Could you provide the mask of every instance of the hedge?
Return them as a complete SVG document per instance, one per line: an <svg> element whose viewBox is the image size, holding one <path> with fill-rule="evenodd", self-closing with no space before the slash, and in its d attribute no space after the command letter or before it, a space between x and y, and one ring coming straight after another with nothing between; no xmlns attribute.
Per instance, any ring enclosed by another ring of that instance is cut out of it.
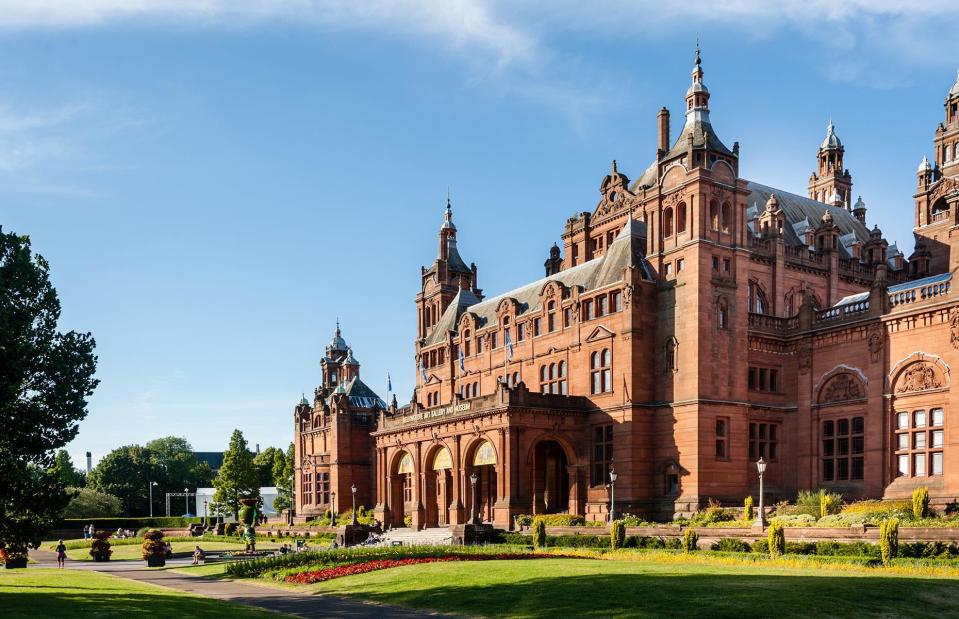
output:
<svg viewBox="0 0 959 619"><path fill-rule="evenodd" d="M147 527L172 528L186 528L193 524L203 523L203 518L165 517L121 518L98 518L76 519L62 519L55 528L60 529L81 529L92 524L99 530L105 530L126 529L137 530Z"/></svg>

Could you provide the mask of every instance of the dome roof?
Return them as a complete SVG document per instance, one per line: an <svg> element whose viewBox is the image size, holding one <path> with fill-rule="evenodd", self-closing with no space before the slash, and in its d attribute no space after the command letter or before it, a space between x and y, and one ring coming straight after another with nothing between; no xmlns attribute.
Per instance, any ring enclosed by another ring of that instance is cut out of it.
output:
<svg viewBox="0 0 959 619"><path fill-rule="evenodd" d="M347 349L347 345L344 339L341 335L338 319L337 320L335 332L328 345L328 349L331 351L344 351Z"/></svg>
<svg viewBox="0 0 959 619"><path fill-rule="evenodd" d="M353 355L352 349L348 347L347 351L347 355L345 359L342 363L344 365L354 365L358 367L359 363Z"/></svg>
<svg viewBox="0 0 959 619"><path fill-rule="evenodd" d="M841 142L835 132L835 128L831 120L829 121L827 129L826 135L821 145L821 148L825 149L842 147Z"/></svg>
<svg viewBox="0 0 959 619"><path fill-rule="evenodd" d="M926 156L924 155L922 160L918 166L917 173L921 173L931 171L932 167Z"/></svg>
<svg viewBox="0 0 959 619"><path fill-rule="evenodd" d="M308 406L309 405L309 401L305 398L305 392L304 395L303 393L299 402L300 405Z"/></svg>
<svg viewBox="0 0 959 619"><path fill-rule="evenodd" d="M866 206L861 196L859 196L853 208L857 210L861 209L865 209L867 207Z"/></svg>
<svg viewBox="0 0 959 619"><path fill-rule="evenodd" d="M951 97L957 95L959 95L959 71L957 71L957 79L953 86L952 87L949 92L949 96Z"/></svg>

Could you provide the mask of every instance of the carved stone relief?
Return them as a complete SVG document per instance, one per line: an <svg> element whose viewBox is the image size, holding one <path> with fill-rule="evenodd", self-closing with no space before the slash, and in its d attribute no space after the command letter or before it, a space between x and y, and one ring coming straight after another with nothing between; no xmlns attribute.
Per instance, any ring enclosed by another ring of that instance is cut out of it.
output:
<svg viewBox="0 0 959 619"><path fill-rule="evenodd" d="M938 388L942 387L942 382L936 372L935 368L931 364L924 362L918 362L913 364L902 374L897 383L895 393L899 394L915 392Z"/></svg>

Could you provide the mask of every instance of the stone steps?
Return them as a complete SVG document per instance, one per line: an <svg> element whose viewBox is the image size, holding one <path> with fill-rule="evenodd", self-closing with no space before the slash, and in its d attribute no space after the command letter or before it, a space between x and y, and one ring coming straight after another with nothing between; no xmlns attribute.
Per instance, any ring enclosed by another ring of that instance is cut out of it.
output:
<svg viewBox="0 0 959 619"><path fill-rule="evenodd" d="M448 528L431 528L418 531L411 528L397 528L389 531L383 537L383 545L389 546L398 543L404 546L423 545L450 545L452 542L452 534Z"/></svg>

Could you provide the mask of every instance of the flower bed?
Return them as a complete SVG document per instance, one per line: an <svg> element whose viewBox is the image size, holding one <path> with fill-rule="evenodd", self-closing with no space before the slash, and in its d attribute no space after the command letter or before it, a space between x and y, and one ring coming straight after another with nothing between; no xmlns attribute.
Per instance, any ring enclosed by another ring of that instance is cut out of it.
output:
<svg viewBox="0 0 959 619"><path fill-rule="evenodd" d="M293 574L286 577L285 582L299 584L310 584L347 576L355 575L397 567L426 563L460 561L507 560L519 560L563 557L563 555L550 554L516 553L504 553L502 554L477 554L471 555L465 554L431 557L411 557L399 559L387 559L366 561Z"/></svg>

